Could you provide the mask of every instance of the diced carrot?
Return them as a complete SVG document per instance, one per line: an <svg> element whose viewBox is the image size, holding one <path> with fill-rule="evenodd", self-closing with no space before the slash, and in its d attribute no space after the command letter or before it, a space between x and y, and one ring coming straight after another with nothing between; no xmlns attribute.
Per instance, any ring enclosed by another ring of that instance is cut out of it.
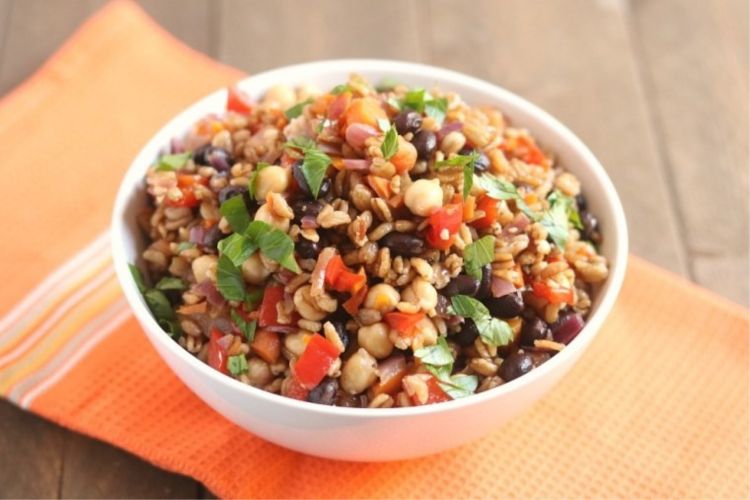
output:
<svg viewBox="0 0 750 500"><path fill-rule="evenodd" d="M369 125L377 129L378 127L378 120L383 119L387 119L387 115L382 107L380 101L370 97L353 99L344 114L345 124L360 123Z"/></svg>
<svg viewBox="0 0 750 500"><path fill-rule="evenodd" d="M408 372L406 363L403 354L398 353L385 360L380 362L378 366L379 377L379 381L371 387L369 396L372 398L381 394L393 394L401 388L401 381Z"/></svg>
<svg viewBox="0 0 750 500"><path fill-rule="evenodd" d="M469 195L464 201L463 208L463 221L471 221L474 217L476 205L476 199L473 195Z"/></svg>
<svg viewBox="0 0 750 500"><path fill-rule="evenodd" d="M207 309L207 302L206 301L195 304L189 305L183 305L176 311L180 314L186 315L199 314L205 313Z"/></svg>
<svg viewBox="0 0 750 500"><path fill-rule="evenodd" d="M368 290L368 286L366 284L356 292L348 299L342 304L343 308L352 316L356 315L367 294Z"/></svg>
<svg viewBox="0 0 750 500"><path fill-rule="evenodd" d="M269 364L273 364L278 360L281 350L280 340L277 333L269 330L260 330L255 333L255 336L250 346L257 355Z"/></svg>
<svg viewBox="0 0 750 500"><path fill-rule="evenodd" d="M371 188L382 198L386 199L390 198L391 194L391 190L390 186L389 181L384 178L373 175L367 175L367 181Z"/></svg>
<svg viewBox="0 0 750 500"><path fill-rule="evenodd" d="M415 146L414 146L403 138L404 137L398 136L398 149L395 155L388 160L395 166L397 172L401 174L410 170L414 167L417 159L417 152Z"/></svg>
<svg viewBox="0 0 750 500"><path fill-rule="evenodd" d="M317 116L321 116L326 114L327 109L336 96L329 94L323 94L318 97L311 103L309 108L312 113Z"/></svg>

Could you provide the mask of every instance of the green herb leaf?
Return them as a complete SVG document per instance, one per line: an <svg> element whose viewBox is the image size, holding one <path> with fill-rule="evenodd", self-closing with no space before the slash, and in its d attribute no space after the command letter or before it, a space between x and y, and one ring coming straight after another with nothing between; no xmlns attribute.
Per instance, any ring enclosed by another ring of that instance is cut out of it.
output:
<svg viewBox="0 0 750 500"><path fill-rule="evenodd" d="M451 309L453 314L472 319L476 324L482 338L486 343L497 346L503 346L508 344L512 341L513 337L512 329L508 323L504 321L491 316L486 306L479 301L468 296L462 295L457 295L451 298Z"/></svg>
<svg viewBox="0 0 750 500"><path fill-rule="evenodd" d="M410 90L406 94L402 100L401 106L410 108L421 113L425 113L436 121L438 125L442 125L447 112L448 103L446 98L435 98L424 89L419 88Z"/></svg>
<svg viewBox="0 0 750 500"><path fill-rule="evenodd" d="M252 289L247 292L245 299L246 310L254 310L257 306L263 299L264 289L262 288L255 288L257 289Z"/></svg>
<svg viewBox="0 0 750 500"><path fill-rule="evenodd" d="M383 79L379 82L375 88L377 92L386 92L391 90L399 84L399 81L392 77L388 77Z"/></svg>
<svg viewBox="0 0 750 500"><path fill-rule="evenodd" d="M385 118L381 118L377 120L378 124L379 127L382 132L386 132L391 128L391 124L389 120Z"/></svg>
<svg viewBox="0 0 750 500"><path fill-rule="evenodd" d="M257 321L246 321L235 309L231 309L230 315L233 322L246 338L248 342L252 342L254 338L257 325Z"/></svg>
<svg viewBox="0 0 750 500"><path fill-rule="evenodd" d="M425 103L424 110L427 115L433 118L436 122L438 126L441 126L444 122L447 111L448 106L448 102L446 98L438 98L434 99L428 100Z"/></svg>
<svg viewBox="0 0 750 500"><path fill-rule="evenodd" d="M451 350L450 350L444 337L440 337L435 345L420 348L414 351L414 356L421 360L422 363L426 365L437 366L444 366L451 365L454 361Z"/></svg>
<svg viewBox="0 0 750 500"><path fill-rule="evenodd" d="M302 114L304 107L308 105L313 102L313 98L311 97L304 101L297 104L287 109L285 112L286 117L290 120L299 116Z"/></svg>
<svg viewBox="0 0 750 500"><path fill-rule="evenodd" d="M277 262L284 267L295 273L299 273L300 269L294 257L294 242L287 234L277 229L273 228L258 237L257 242L261 252L269 258Z"/></svg>
<svg viewBox="0 0 750 500"><path fill-rule="evenodd" d="M138 267L130 263L128 266L138 289L142 294L146 292L147 288L143 277Z"/></svg>
<svg viewBox="0 0 750 500"><path fill-rule="evenodd" d="M250 222L250 217L242 195L237 195L230 198L220 205L220 213L225 217L235 233L243 233Z"/></svg>
<svg viewBox="0 0 750 500"><path fill-rule="evenodd" d="M482 266L491 263L494 259L494 251L495 239L493 235L488 235L468 245L464 250L464 264L467 274L480 280L482 276Z"/></svg>
<svg viewBox="0 0 750 500"><path fill-rule="evenodd" d="M175 277L163 277L155 286L156 289L164 291L169 290L184 290L188 287L183 280L179 278Z"/></svg>
<svg viewBox="0 0 750 500"><path fill-rule="evenodd" d="M173 171L182 168L191 156L191 152L184 152L186 153L174 154L170 154L162 155L159 159L157 167L156 166L155 171Z"/></svg>
<svg viewBox="0 0 750 500"><path fill-rule="evenodd" d="M335 95L339 95L347 91L351 91L351 90L348 84L339 84L334 87L330 92L330 94Z"/></svg>
<svg viewBox="0 0 750 500"><path fill-rule="evenodd" d="M395 155L398 150L398 134L395 127L389 127L385 134L383 141L381 145L381 151L385 160L389 160Z"/></svg>
<svg viewBox="0 0 750 500"><path fill-rule="evenodd" d="M192 249L196 247L196 244L188 241L188 242L180 242L177 248L178 252L181 252L185 250Z"/></svg>
<svg viewBox="0 0 750 500"><path fill-rule="evenodd" d="M514 184L510 182L502 180L491 175L484 174L480 176L474 175L474 184L486 191L488 196L497 200L514 200L518 209L533 221L539 220L540 216L532 211L525 202Z"/></svg>
<svg viewBox="0 0 750 500"><path fill-rule="evenodd" d="M236 376L247 372L248 368L247 361L244 354L238 354L238 355L227 357L227 367L230 373Z"/></svg>
<svg viewBox="0 0 750 500"><path fill-rule="evenodd" d="M325 178L328 167L331 163L331 158L320 150L312 148L305 151L301 169L313 197L317 199L321 186Z"/></svg>
<svg viewBox="0 0 750 500"><path fill-rule="evenodd" d="M571 213L574 209L574 200L556 191L549 195L547 199L551 208L542 215L540 222L547 229L549 237L558 248L564 249L569 236L569 230L568 225Z"/></svg>
<svg viewBox="0 0 750 500"><path fill-rule="evenodd" d="M402 111L402 104L394 97L389 97L386 102L392 107L398 111Z"/></svg>
<svg viewBox="0 0 750 500"><path fill-rule="evenodd" d="M478 385L478 379L476 375L457 374L452 376L447 380L440 379L439 382L440 387L453 399L459 399L474 394Z"/></svg>
<svg viewBox="0 0 750 500"><path fill-rule="evenodd" d="M218 249L221 255L227 256L235 266L241 266L258 248L254 241L242 234L234 233L218 242Z"/></svg>
<svg viewBox="0 0 750 500"><path fill-rule="evenodd" d="M466 198L469 194L473 185L475 162L479 159L479 155L477 151L473 151L467 155L456 155L447 160L443 160L435 163L438 168L450 166L461 166L463 171L463 197Z"/></svg>
<svg viewBox="0 0 750 500"><path fill-rule="evenodd" d="M160 290L154 289L148 289L143 294L144 298L149 308L157 320L170 320L175 318L176 316L171 304L164 293Z"/></svg>
<svg viewBox="0 0 750 500"><path fill-rule="evenodd" d="M159 319L158 318L157 322L162 329L169 334L173 340L178 340L182 334L182 328L177 320Z"/></svg>
<svg viewBox="0 0 750 500"><path fill-rule="evenodd" d="M422 88L416 88L418 89L413 89L407 92L402 100L402 106L410 108L420 113L424 112L425 100L425 95L426 91Z"/></svg>
<svg viewBox="0 0 750 500"><path fill-rule="evenodd" d="M256 198L256 193L257 179L259 172L268 167L271 166L269 163L263 162L258 162L255 168L251 174L249 178L248 189L250 194L252 198Z"/></svg>
<svg viewBox="0 0 750 500"><path fill-rule="evenodd" d="M309 149L316 149L316 142L312 139L308 137L304 136L298 136L293 138L285 143L284 147L289 148L296 148L302 150L303 152Z"/></svg>
<svg viewBox="0 0 750 500"><path fill-rule="evenodd" d="M218 259L217 270L217 287L219 291L227 300L240 301L244 300L245 294L245 287L241 272L238 267L234 265L231 259L224 254Z"/></svg>

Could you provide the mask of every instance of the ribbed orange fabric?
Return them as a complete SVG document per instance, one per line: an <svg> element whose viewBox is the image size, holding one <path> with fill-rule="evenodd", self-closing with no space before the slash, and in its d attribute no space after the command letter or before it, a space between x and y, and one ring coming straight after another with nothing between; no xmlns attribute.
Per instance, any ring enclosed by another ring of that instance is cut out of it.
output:
<svg viewBox="0 0 750 500"><path fill-rule="evenodd" d="M621 298L591 349L560 385L531 409L486 438L456 450L423 459L389 464L357 464L321 460L281 449L244 432L208 408L181 384L155 353L132 317L121 323L68 372L31 402L31 410L60 424L127 449L164 468L194 476L219 495L230 497L559 497L747 497L750 493L748 469L748 311L633 257ZM9 182L0 183L0 206L5 214L5 244L0 247L1 260L15 264L1 268L0 315L6 312L40 281L106 227L116 187L135 152L166 119L192 100L240 76L239 72L218 65L180 45L154 25L134 4L116 1L90 20L38 74L0 103L0 141L5 156L0 168Z"/></svg>

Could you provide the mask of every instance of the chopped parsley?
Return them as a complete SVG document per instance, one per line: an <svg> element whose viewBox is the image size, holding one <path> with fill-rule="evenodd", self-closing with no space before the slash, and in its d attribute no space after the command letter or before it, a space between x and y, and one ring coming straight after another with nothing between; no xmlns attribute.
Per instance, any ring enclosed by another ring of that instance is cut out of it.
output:
<svg viewBox="0 0 750 500"><path fill-rule="evenodd" d="M517 208L533 221L539 220L539 215L532 211L528 206L514 184L490 175L485 174L480 176L474 175L474 182L477 186L486 191L488 196L497 200L513 200L516 204Z"/></svg>
<svg viewBox="0 0 750 500"><path fill-rule="evenodd" d="M221 204L220 209L221 214L226 218L229 224L235 233L243 233L250 223L250 217L242 195L237 195L228 199Z"/></svg>
<svg viewBox="0 0 750 500"><path fill-rule="evenodd" d="M218 261L216 275L217 273L217 288L224 298L228 300L241 301L245 299L245 287L243 278L239 267L235 265L229 257L222 255Z"/></svg>
<svg viewBox="0 0 750 500"><path fill-rule="evenodd" d="M159 159L155 171L173 171L182 168L191 156L191 152L185 152L183 153L162 155Z"/></svg>
<svg viewBox="0 0 750 500"><path fill-rule="evenodd" d="M238 354L238 355L227 357L227 368L229 372L236 376L248 372L248 366L247 361L244 354Z"/></svg>
<svg viewBox="0 0 750 500"><path fill-rule="evenodd" d="M347 84L339 84L334 87L330 92L330 94L335 95L339 95L343 93L348 91L351 92L351 87Z"/></svg>
<svg viewBox="0 0 750 500"><path fill-rule="evenodd" d="M495 237L491 235L487 235L476 241L475 241L465 247L463 255L465 271L471 276L477 279L481 279L483 266L492 262L494 258L494 253Z"/></svg>
<svg viewBox="0 0 750 500"><path fill-rule="evenodd" d="M479 153L476 151L471 151L471 153L467 155L456 155L447 160L443 160L436 163L436 167L457 166L461 166L463 171L463 197L466 198L469 194L473 186L474 180L474 170L476 161L479 159Z"/></svg>
<svg viewBox="0 0 750 500"><path fill-rule="evenodd" d="M548 196L549 210L542 214L540 222L547 230L549 237L556 246L562 250L567 243L569 235L569 223L570 223L580 228L580 218L573 199L564 195L558 191L555 191Z"/></svg>
<svg viewBox="0 0 750 500"><path fill-rule="evenodd" d="M257 321L246 321L234 308L230 312L231 318L234 323L243 335L247 340L248 342L252 342L254 338L257 325Z"/></svg>
<svg viewBox="0 0 750 500"><path fill-rule="evenodd" d="M451 398L456 399L468 396L474 393L478 385L478 380L476 376L472 375L461 374L451 375L454 361L451 351L444 337L440 337L435 345L420 348L414 351L414 355L436 378L440 386Z"/></svg>
<svg viewBox="0 0 750 500"><path fill-rule="evenodd" d="M313 197L317 199L321 186L325 178L327 170L332 161L330 157L317 148L315 141L306 137L299 136L286 143L285 147L300 149L303 154L303 160L301 169L309 187Z"/></svg>
<svg viewBox="0 0 750 500"><path fill-rule="evenodd" d="M248 190L250 195L255 198L256 189L257 183L257 179L259 172L272 165L265 162L258 162L253 172L251 173L248 184Z"/></svg>
<svg viewBox="0 0 750 500"><path fill-rule="evenodd" d="M285 115L287 119L291 119L296 118L302 114L304 107L308 105L313 102L313 98L311 97L289 108L285 111Z"/></svg>
<svg viewBox="0 0 750 500"><path fill-rule="evenodd" d="M182 333L182 331L171 303L165 294L163 290L178 289L185 289L183 288L177 288L178 284L184 287L184 283L177 278L167 277L159 281L155 288L148 288L140 271L135 265L129 264L129 269L138 289L142 294L147 305L160 327L174 339L178 339Z"/></svg>
<svg viewBox="0 0 750 500"><path fill-rule="evenodd" d="M424 113L434 119L439 126L443 124L447 111L448 103L446 98L435 98L423 88L419 88L408 91L402 100L399 104L399 109L406 107L414 110L420 113Z"/></svg>
<svg viewBox="0 0 750 500"><path fill-rule="evenodd" d="M169 290L184 290L188 287L183 280L179 278L170 276L162 278L155 286L156 289L164 291Z"/></svg>
<svg viewBox="0 0 750 500"><path fill-rule="evenodd" d="M381 145L381 151L385 160L389 160L395 155L398 150L398 134L395 127L389 127L385 133L384 139Z"/></svg>
<svg viewBox="0 0 750 500"><path fill-rule="evenodd" d="M471 319L475 322L478 330L483 341L491 345L498 346L504 346L509 344L513 339L513 333L510 325L506 322L497 318L492 317L486 306L479 301L471 297L464 295L454 295L451 300L451 307L453 314Z"/></svg>

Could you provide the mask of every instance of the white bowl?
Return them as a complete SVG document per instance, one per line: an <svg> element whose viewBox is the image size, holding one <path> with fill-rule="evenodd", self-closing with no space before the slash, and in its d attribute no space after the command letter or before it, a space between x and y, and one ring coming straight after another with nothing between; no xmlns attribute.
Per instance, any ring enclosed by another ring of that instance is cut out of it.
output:
<svg viewBox="0 0 750 500"><path fill-rule="evenodd" d="M611 264L610 276L595 298L591 314L584 329L566 349L530 373L492 390L459 400L428 406L386 409L362 409L331 407L293 400L248 386L218 372L194 357L165 334L151 315L128 270L128 263L135 263L144 244L136 223L136 214L145 201L143 179L147 169L171 138L186 133L194 122L208 113L219 113L225 109L226 91L220 90L198 101L169 122L144 147L130 166L117 195L112 222L112 240L115 266L121 285L133 311L151 342L165 362L187 386L217 412L248 431L276 444L311 455L343 460L380 461L413 458L452 448L483 436L527 408L549 390L574 364L592 341L610 312L622 285L627 259L627 230L623 210L617 194L603 167L590 151L572 132L550 115L513 93L483 81L444 69L412 63L378 60L333 60L284 67L247 78L239 83L240 88L256 99L271 85L282 83L294 85L308 83L327 89L346 81L350 73L355 72L376 83L388 77L410 85L429 88L437 84L443 89L459 93L469 104L488 104L496 106L517 126L527 127L542 145L556 153L560 163L580 179L591 210L599 219L604 239L601 250Z"/></svg>

